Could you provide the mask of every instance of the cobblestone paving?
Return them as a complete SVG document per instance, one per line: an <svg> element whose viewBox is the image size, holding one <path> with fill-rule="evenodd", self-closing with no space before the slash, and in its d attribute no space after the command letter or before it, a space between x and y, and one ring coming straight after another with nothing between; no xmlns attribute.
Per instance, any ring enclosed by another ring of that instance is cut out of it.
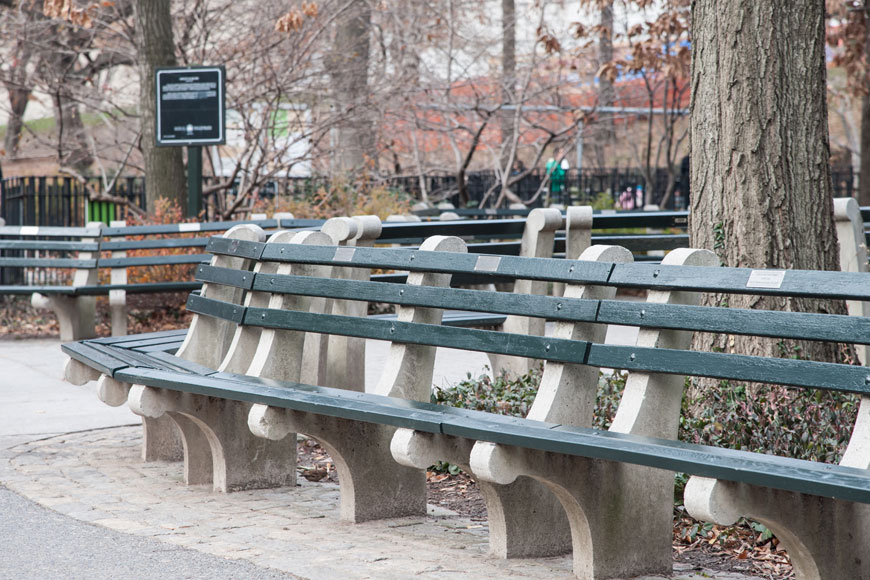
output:
<svg viewBox="0 0 870 580"><path fill-rule="evenodd" d="M431 506L429 516L352 525L338 520L338 487L311 483L301 478L299 487L220 494L211 491L209 486L184 486L181 463L143 463L140 459L141 427L118 427L49 437L15 446L3 483L24 496L67 516L124 532L153 538L227 558L248 560L255 565L272 568L306 579L405 579L410 577L463 579L502 578L535 579L572 579L570 557L502 561L487 554L487 526ZM675 570L674 580L709 578L717 580L752 580L746 575L707 571Z"/></svg>

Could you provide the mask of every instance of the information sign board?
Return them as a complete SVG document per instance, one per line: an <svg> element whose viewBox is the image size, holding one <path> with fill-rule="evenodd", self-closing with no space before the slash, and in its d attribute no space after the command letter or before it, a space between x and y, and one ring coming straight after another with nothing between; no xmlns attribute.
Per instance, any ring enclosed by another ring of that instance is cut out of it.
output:
<svg viewBox="0 0 870 580"><path fill-rule="evenodd" d="M225 144L225 69L221 65L213 67L187 67L157 68L156 73L156 146L196 146Z"/></svg>

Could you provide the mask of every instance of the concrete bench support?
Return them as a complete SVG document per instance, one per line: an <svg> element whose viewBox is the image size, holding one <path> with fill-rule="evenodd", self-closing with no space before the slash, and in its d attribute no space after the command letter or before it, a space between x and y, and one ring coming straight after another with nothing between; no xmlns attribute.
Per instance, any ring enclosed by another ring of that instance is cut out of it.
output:
<svg viewBox="0 0 870 580"><path fill-rule="evenodd" d="M550 556L569 552L572 546L571 533L568 519L559 499L537 480L522 475L507 484L482 480L478 481L486 502L490 527L490 549L493 554L505 558ZM529 415L533 419L582 426L590 426L598 380L598 368L549 362L545 367L538 393ZM423 469L439 460L453 463L472 471L471 458L475 442L454 437L430 435L403 429L398 431L392 442L393 456L401 463ZM606 332L606 326L589 323L557 323L553 337L603 342ZM593 246L581 255L580 260L618 262L632 261L631 254L627 250L613 246ZM572 298L605 299L613 298L616 289L607 287L568 285L565 296Z"/></svg>
<svg viewBox="0 0 870 580"><path fill-rule="evenodd" d="M33 292L31 303L35 308L52 310L56 315L59 325L61 342L65 342L96 337L95 327L96 301L96 296L70 296L59 294L47 295ZM91 286L96 285L98 280L98 270L94 268L80 268L75 270L72 283L72 287ZM86 227L95 231L95 237L83 237L82 241L93 241L99 234L102 224L98 222L89 222ZM98 253L88 252L80 252L78 258L84 260L94 260L98 258Z"/></svg>
<svg viewBox="0 0 870 580"><path fill-rule="evenodd" d="M153 421L167 416L175 423L183 441L186 481L190 484L211 483L217 492L295 484L295 449L253 437L246 428L250 404L142 386L134 385L129 389L128 403L133 411ZM177 353L179 357L208 367L231 372L246 368L259 341L259 329L238 326L225 320L196 315L183 345ZM203 284L203 296L240 303L241 291L230 287ZM227 232L227 238L263 241L266 234L257 226L239 226ZM226 256L215 256L211 265L245 270L247 260ZM251 292L246 297L247 305L256 305L264 299L262 294ZM261 271L275 271L277 265L261 261L257 266ZM167 435L152 433L150 439L155 445ZM280 233L272 237L279 240L287 236ZM160 424L153 422L151 431Z"/></svg>
<svg viewBox="0 0 870 580"><path fill-rule="evenodd" d="M109 303L110 307L112 336L126 336L128 327L127 322L127 303L125 290L109 290ZM110 274L110 283L113 285L123 285L128 283L127 267L112 268ZM126 251L114 251L110 254L113 259L120 259L128 257ZM109 227L116 228L125 227L126 221L111 221Z"/></svg>
<svg viewBox="0 0 870 580"><path fill-rule="evenodd" d="M539 208L531 211L526 221L521 244L520 255L528 257L552 257L555 234L562 226L563 219L560 210ZM493 373L497 374L503 369L515 376L526 374L537 362L526 358L489 354ZM510 315L502 326L502 331L511 333L542 336L545 329L545 320L541 319ZM539 281L517 280L512 291L517 294L546 294L548 283Z"/></svg>
<svg viewBox="0 0 870 580"><path fill-rule="evenodd" d="M365 390L365 339L333 335L327 337L325 376L314 382L319 385L352 390L361 392ZM327 221L320 230L328 235L337 246L355 247L371 247L381 233L381 221L375 216L358 216L351 218L334 218ZM332 300L330 312L337 315L364 317L368 315L368 303L362 301ZM333 278L365 281L370 279L371 270L367 268L334 268L331 273Z"/></svg>
<svg viewBox="0 0 870 580"><path fill-rule="evenodd" d="M394 456L400 463L421 467L440 459L468 466L478 478L486 499L490 524L490 546L494 554L504 557L540 556L573 550L575 574L584 579L602 579L671 571L671 549L673 474L653 469L487 443L399 430L391 443ZM611 431L675 438L684 379L675 376L634 373L628 377L625 393ZM536 399L529 414L530 419L580 426L591 426L599 369L559 363L547 363ZM680 331L641 330L638 345L686 349L692 333ZM602 343L606 329L599 325L583 323L558 323L553 337L586 339ZM708 265L719 263L713 254L705 251L675 251L664 262L673 264ZM631 261L631 254L624 248L593 246L580 258L619 262ZM612 299L613 288L568 285L565 297ZM698 302L694 293L653 291L648 298L649 302L689 304ZM616 544L625 549L612 550Z"/></svg>
<svg viewBox="0 0 870 580"><path fill-rule="evenodd" d="M281 439L291 433L300 432L317 439L332 456L339 475L342 519L355 522L394 517L426 514L425 473L397 464L390 455L389 448L394 431L393 427L320 416L314 414L273 408L263 405L254 405L249 416L249 426L252 432L264 438ZM383 395L423 401L428 401L434 369L435 348L430 346L393 344L379 382L372 392ZM397 320L439 324L442 316L441 310L407 307L399 307ZM420 251L465 251L465 245L459 238L436 236L423 244ZM450 276L446 274L411 272L407 284L449 286ZM287 344L281 344L281 352L288 353Z"/></svg>
<svg viewBox="0 0 870 580"><path fill-rule="evenodd" d="M672 570L673 474L665 471L573 456L565 456L479 441L472 450L470 461L472 471L482 480L500 484L511 483L524 476L543 482L559 499L567 514L573 543L574 572L580 578L594 580L659 573L668 574ZM676 438L684 380L681 376L631 372L627 380L624 394L610 431L665 438ZM558 377L550 384L545 377L529 418L569 424L572 418L585 417L586 425L591 419L597 377L587 374L589 369L558 364L550 366ZM644 329L639 332L637 346L686 349L691 339L691 332ZM710 266L719 264L714 254L703 250L677 250L667 256L662 264ZM647 301L656 303L697 304L697 293L650 291ZM555 336L572 331L577 338L584 329L561 324Z"/></svg>

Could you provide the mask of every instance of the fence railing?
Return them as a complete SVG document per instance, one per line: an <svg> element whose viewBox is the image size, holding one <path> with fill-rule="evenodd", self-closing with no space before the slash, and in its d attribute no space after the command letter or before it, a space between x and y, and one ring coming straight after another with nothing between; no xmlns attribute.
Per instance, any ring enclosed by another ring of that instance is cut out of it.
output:
<svg viewBox="0 0 870 580"><path fill-rule="evenodd" d="M567 205L588 203L602 193L609 194L618 208L625 209L639 208L646 203L657 204L662 210L684 210L689 200L688 176L684 174L675 177L673 195L663 202L669 179L666 169L654 170L650 183L639 169L614 168L610 169L572 169L567 171L564 180L556 186L544 183L546 176L544 169L533 170L512 185L510 190L524 201L536 199L529 207L541 207L547 202ZM126 213L123 205L89 201L89 189L101 191L99 179L89 180L86 184L74 178L62 176L35 176L31 177L12 177L0 180L0 215L8 225L82 226L87 222L125 219ZM458 177L452 173L421 176L386 176L377 180L381 185L419 197L424 187L431 199L448 199L458 207L465 205L459 197ZM258 188L258 196L269 199L276 196L307 197L330 184L329 178L321 176L307 177L275 178ZM499 177L492 170L466 173L465 188L469 203L476 207L490 193L488 207L499 197ZM119 179L110 194L128 199L138 207L145 208L145 178L137 176ZM853 197L855 176L850 167L832 169L834 195L838 197ZM225 194L232 195L236 193L231 187Z"/></svg>
<svg viewBox="0 0 870 580"><path fill-rule="evenodd" d="M102 185L99 179L91 179L86 182L67 176L29 176L5 178L0 182L0 215L8 225L30 225L66 227L79 227L90 221L107 221L125 219L126 211L123 205L109 202L93 202L89 200L91 190L102 192ZM109 195L126 198L139 207L145 207L144 179L140 177L129 177L118 180Z"/></svg>

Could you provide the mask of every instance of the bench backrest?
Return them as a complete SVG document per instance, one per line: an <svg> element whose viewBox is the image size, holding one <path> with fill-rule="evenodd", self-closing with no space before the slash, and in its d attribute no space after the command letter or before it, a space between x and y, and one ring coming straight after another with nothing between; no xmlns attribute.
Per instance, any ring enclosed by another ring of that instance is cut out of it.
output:
<svg viewBox="0 0 870 580"><path fill-rule="evenodd" d="M204 267L197 274L204 282L219 280L234 287L276 293L293 293L337 299L392 303L397 305L439 308L466 308L477 311L573 321L814 340L870 342L870 320L855 317L809 313L744 310L722 308L507 294L461 289L431 288L409 288L380 283L281 275L252 277L222 268ZM348 253L331 247L239 242L213 237L208 249L216 254L231 257L241 252L258 260L329 266L402 269L452 274L472 272L526 279L656 290L741 293L839 299L870 300L870 275L861 273L756 270L731 268L609 263L430 252L399 249L357 248ZM870 390L866 371L856 366L777 358L775 365L769 359L725 353L688 352L647 347L616 346L520 334L508 340L493 331L463 329L379 320L352 320L334 315L284 311L267 308L243 308L232 315L243 324L308 332L320 331L376 339L454 347L565 362L640 371L672 373L830 389L860 393ZM223 317L220 303L205 296L192 297L188 307L194 311Z"/></svg>

